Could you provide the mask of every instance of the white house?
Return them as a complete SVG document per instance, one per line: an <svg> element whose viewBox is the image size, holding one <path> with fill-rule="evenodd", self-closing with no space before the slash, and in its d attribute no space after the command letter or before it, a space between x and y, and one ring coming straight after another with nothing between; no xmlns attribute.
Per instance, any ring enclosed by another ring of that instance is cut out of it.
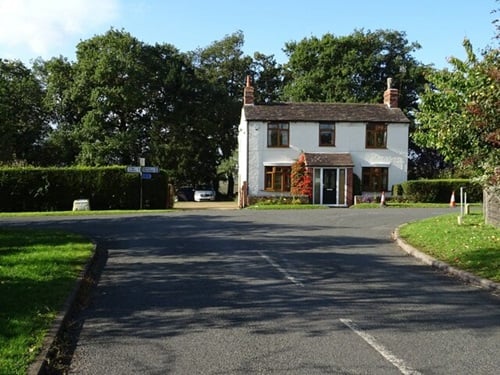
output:
<svg viewBox="0 0 500 375"><path fill-rule="evenodd" d="M398 106L398 90L390 87L390 78L384 96L384 104L320 103L286 103L258 105L254 103L254 90L247 78L238 137L238 182L241 208L264 197L291 195L291 168L301 155L311 176L312 203L333 206L348 206L353 204L355 179L359 182L363 194L378 195L383 191L389 194L393 185L406 181L407 173L409 120Z"/></svg>

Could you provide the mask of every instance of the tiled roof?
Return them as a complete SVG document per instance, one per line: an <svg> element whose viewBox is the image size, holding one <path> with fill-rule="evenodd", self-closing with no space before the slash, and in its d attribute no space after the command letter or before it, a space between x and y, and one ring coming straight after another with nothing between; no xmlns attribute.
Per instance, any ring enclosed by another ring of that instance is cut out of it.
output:
<svg viewBox="0 0 500 375"><path fill-rule="evenodd" d="M354 166L351 155L348 153L304 153L306 166L311 167L345 167Z"/></svg>
<svg viewBox="0 0 500 375"><path fill-rule="evenodd" d="M379 122L408 123L409 119L404 114L400 108L390 108L384 104L365 104L343 103L280 103L278 104L254 105L245 105L244 108L246 120L263 121L305 121L362 122Z"/></svg>

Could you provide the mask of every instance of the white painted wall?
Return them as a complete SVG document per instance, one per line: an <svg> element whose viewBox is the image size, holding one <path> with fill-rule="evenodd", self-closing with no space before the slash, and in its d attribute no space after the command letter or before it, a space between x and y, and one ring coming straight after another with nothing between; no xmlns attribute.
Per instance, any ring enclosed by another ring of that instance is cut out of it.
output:
<svg viewBox="0 0 500 375"><path fill-rule="evenodd" d="M407 177L408 129L408 124L388 124L387 149L365 149L366 123L336 123L336 147L319 147L319 124L308 122L290 122L289 139L290 148L267 148L267 122L260 122L250 121L248 127L243 112L238 139L239 143L239 163L240 185L245 180L248 172L249 195L264 195L264 165L286 165L291 166L302 152L323 152L327 153L348 152L352 155L354 165L354 173L361 177L362 167L384 166L389 168L389 189L395 184L406 181ZM246 160L248 160L248 170L246 170ZM246 138L248 133L248 145Z"/></svg>
<svg viewBox="0 0 500 375"><path fill-rule="evenodd" d="M240 120L240 124L238 130L238 191L242 186L243 182L247 180L248 168L248 141L247 143L248 128L247 130L248 125L245 116L244 109L242 109Z"/></svg>

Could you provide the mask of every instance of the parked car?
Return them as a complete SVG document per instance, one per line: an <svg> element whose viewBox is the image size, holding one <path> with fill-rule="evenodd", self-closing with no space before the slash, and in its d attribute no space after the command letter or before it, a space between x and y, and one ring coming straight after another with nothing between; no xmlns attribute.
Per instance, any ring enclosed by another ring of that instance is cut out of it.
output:
<svg viewBox="0 0 500 375"><path fill-rule="evenodd" d="M195 189L192 187L182 187L176 190L175 200L178 201L193 201L194 199L194 193Z"/></svg>
<svg viewBox="0 0 500 375"><path fill-rule="evenodd" d="M215 201L216 196L216 192L215 191L212 187L204 185L205 186L198 186L194 191L194 201L198 202L203 201Z"/></svg>

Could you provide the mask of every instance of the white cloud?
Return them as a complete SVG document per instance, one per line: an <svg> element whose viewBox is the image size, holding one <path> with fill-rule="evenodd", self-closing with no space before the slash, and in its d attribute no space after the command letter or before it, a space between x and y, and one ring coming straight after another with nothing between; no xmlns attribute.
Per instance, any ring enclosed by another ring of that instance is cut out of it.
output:
<svg viewBox="0 0 500 375"><path fill-rule="evenodd" d="M80 36L86 35L101 26L111 27L110 22L118 17L119 5L118 0L0 0L0 50L8 51L10 49L27 49L32 53L42 56L58 49L70 40Z"/></svg>

